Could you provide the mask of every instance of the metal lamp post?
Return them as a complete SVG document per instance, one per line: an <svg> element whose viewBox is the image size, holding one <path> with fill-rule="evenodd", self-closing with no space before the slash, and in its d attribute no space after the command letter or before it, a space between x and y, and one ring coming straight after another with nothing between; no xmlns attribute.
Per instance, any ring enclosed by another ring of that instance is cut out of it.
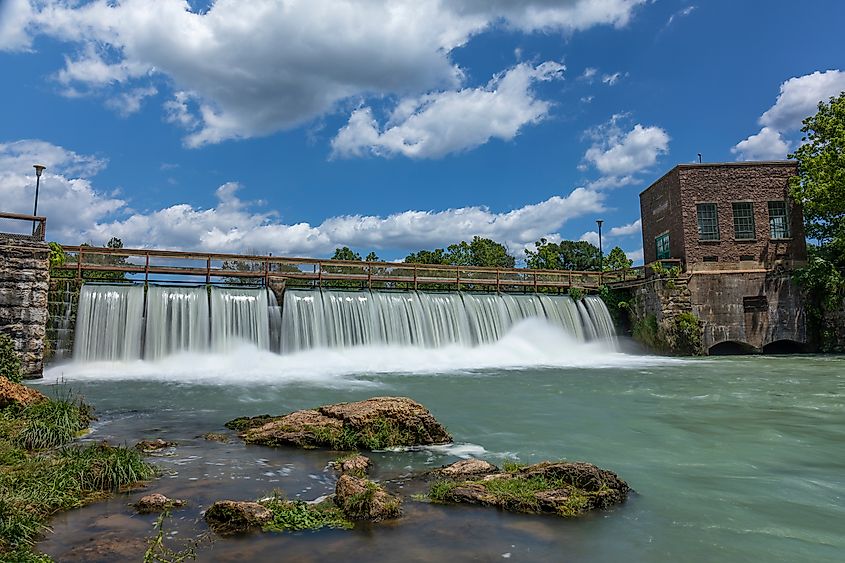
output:
<svg viewBox="0 0 845 563"><path fill-rule="evenodd" d="M36 176L36 188L34 208L33 215L37 217L37 212L38 198L40 186L40 179L43 172L46 168L44 165L37 164L34 165ZM33 220L32 235L35 236L36 232L36 227L37 221Z"/></svg>
<svg viewBox="0 0 845 563"><path fill-rule="evenodd" d="M602 236L602 228L603 220L596 220L598 228L599 247L600 253L599 271L602 272L603 270L603 259Z"/></svg>

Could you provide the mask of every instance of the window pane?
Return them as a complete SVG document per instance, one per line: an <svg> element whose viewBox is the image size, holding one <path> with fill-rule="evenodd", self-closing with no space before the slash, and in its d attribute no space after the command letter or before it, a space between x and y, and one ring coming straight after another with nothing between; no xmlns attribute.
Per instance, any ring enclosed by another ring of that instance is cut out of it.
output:
<svg viewBox="0 0 845 563"><path fill-rule="evenodd" d="M770 228L770 237L774 239L786 238L790 237L788 216L786 202L784 201L770 201L768 204Z"/></svg>
<svg viewBox="0 0 845 563"><path fill-rule="evenodd" d="M714 240L719 240L719 236L717 208L715 203L703 203L697 205L697 214L699 239L707 241Z"/></svg>
<svg viewBox="0 0 845 563"><path fill-rule="evenodd" d="M656 256L658 260L667 259L671 257L670 248L670 244L669 233L664 234L659 236L655 238L656 250Z"/></svg>
<svg viewBox="0 0 845 563"><path fill-rule="evenodd" d="M755 233L753 211L753 204L749 202L736 202L732 204L734 220L735 235L735 239L740 240L749 240L755 238Z"/></svg>

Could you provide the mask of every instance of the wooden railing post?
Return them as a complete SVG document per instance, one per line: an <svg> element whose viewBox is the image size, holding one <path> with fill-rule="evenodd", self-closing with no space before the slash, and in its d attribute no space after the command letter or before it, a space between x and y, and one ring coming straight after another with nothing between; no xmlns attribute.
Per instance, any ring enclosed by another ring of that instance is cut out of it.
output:
<svg viewBox="0 0 845 563"><path fill-rule="evenodd" d="M418 265L414 264L413 271L413 281L414 289L416 292L418 288L417 273L417 266Z"/></svg>
<svg viewBox="0 0 845 563"><path fill-rule="evenodd" d="M148 284L149 274L150 258L148 250L145 254L145 286L149 285Z"/></svg>
<svg viewBox="0 0 845 563"><path fill-rule="evenodd" d="M538 285L537 274L535 271L533 274L533 282L535 294L538 290Z"/></svg>
<svg viewBox="0 0 845 563"><path fill-rule="evenodd" d="M456 281L457 291L460 291L461 287L460 278L460 267L456 265Z"/></svg>
<svg viewBox="0 0 845 563"><path fill-rule="evenodd" d="M366 265L367 271L367 281L368 289L371 290L372 288L372 263L368 262Z"/></svg>
<svg viewBox="0 0 845 563"><path fill-rule="evenodd" d="M209 256L207 257L206 266L206 285L210 284L211 264L211 257Z"/></svg>
<svg viewBox="0 0 845 563"><path fill-rule="evenodd" d="M315 268L317 268L318 272L318 287L322 288L322 280L323 272L322 263L317 262L319 263L315 264Z"/></svg>
<svg viewBox="0 0 845 563"><path fill-rule="evenodd" d="M500 271L497 267L496 272L496 292L500 294Z"/></svg>
<svg viewBox="0 0 845 563"><path fill-rule="evenodd" d="M84 258L83 253L84 255L82 248L80 247L78 252L77 255L77 280L81 280L81 276L82 262Z"/></svg>

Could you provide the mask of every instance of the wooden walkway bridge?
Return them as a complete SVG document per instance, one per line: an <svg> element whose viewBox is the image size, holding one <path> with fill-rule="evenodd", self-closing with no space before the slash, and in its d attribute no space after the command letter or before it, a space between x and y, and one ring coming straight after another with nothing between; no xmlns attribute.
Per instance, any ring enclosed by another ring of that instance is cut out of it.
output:
<svg viewBox="0 0 845 563"><path fill-rule="evenodd" d="M485 267L382 262L327 260L307 258L140 249L118 249L84 246L63 246L67 261L57 268L75 279L92 279L113 277L91 274L95 272L124 274L128 280L149 282L222 284L241 283L257 285L285 284L290 287L336 287L380 289L441 289L507 292L562 291L572 288L593 292L602 286L623 287L638 285L645 280L648 269L642 266L613 271L585 271L489 268Z"/></svg>

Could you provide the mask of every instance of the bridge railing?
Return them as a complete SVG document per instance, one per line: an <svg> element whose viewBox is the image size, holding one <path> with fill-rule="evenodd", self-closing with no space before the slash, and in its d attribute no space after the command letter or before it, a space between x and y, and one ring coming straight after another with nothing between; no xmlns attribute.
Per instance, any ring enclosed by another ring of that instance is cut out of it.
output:
<svg viewBox="0 0 845 563"><path fill-rule="evenodd" d="M0 233L7 237L25 240L32 240L43 241L45 238L47 217L41 216L0 212Z"/></svg>
<svg viewBox="0 0 845 563"><path fill-rule="evenodd" d="M327 260L303 258L141 249L119 249L85 246L63 246L67 261L59 268L68 278L109 280L124 279L148 282L239 283L262 285L283 281L288 287L311 287L480 290L495 291L559 291L575 288L594 290L605 284L611 285L645 278L643 267L609 272L490 268L481 267L404 263Z"/></svg>

